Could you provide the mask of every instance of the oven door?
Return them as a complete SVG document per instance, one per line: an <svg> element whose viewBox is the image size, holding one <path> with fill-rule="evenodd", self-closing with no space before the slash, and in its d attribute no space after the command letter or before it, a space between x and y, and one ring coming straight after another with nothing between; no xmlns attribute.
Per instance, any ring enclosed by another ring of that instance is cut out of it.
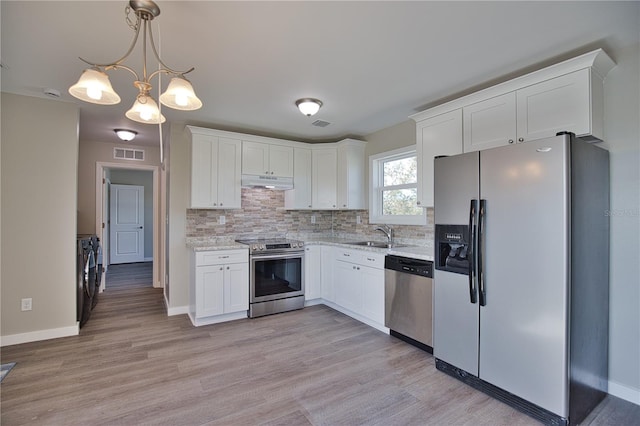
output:
<svg viewBox="0 0 640 426"><path fill-rule="evenodd" d="M298 252L296 253L281 253L277 254L273 253L264 255L255 255L251 256L250 275L250 303L276 300L291 297L304 295L304 252Z"/></svg>

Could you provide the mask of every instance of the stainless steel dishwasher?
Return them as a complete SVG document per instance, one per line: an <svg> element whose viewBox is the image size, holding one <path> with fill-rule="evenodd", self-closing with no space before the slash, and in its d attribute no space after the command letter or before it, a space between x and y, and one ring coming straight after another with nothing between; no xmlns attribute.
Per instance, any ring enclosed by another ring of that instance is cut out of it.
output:
<svg viewBox="0 0 640 426"><path fill-rule="evenodd" d="M390 329L390 334L424 350L433 354L433 262L429 261L392 255L386 255L385 260L385 326Z"/></svg>

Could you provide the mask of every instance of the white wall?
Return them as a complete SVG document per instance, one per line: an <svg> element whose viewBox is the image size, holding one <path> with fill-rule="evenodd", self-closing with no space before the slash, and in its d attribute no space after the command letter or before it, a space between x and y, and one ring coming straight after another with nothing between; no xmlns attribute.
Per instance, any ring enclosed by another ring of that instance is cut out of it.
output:
<svg viewBox="0 0 640 426"><path fill-rule="evenodd" d="M11 94L2 93L1 106L1 149L2 245L1 296L1 327L2 345L75 334L79 331L76 319L76 206L79 110L75 104ZM25 312L21 311L21 298L33 298L33 310Z"/></svg>
<svg viewBox="0 0 640 426"><path fill-rule="evenodd" d="M78 203L78 233L85 234L92 234L96 232L95 228L96 220L96 201L95 197L96 187L96 163L98 162L122 164L125 167L129 165L135 166L137 165L160 166L159 151L159 147L153 146L139 146L129 143L113 143L98 141L80 141L79 150L78 177L78 189L77 193ZM113 149L116 147L126 147L138 149L143 149L145 152L145 161L137 161L117 159L113 159Z"/></svg>
<svg viewBox="0 0 640 426"><path fill-rule="evenodd" d="M635 44L610 53L617 65L605 79L605 144L610 152L610 175L611 183L610 206L611 210L610 267L610 370L610 392L640 405L640 194L640 10L639 4L635 18L631 15L627 21L618 24L633 26L638 35Z"/></svg>

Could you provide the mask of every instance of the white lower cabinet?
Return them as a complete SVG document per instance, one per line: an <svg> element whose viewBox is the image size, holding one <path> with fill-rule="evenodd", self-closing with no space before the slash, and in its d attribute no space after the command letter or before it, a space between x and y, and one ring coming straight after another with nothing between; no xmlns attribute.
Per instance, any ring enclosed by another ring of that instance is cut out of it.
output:
<svg viewBox="0 0 640 426"><path fill-rule="evenodd" d="M193 324L197 326L216 323L246 317L249 303L248 250L235 250L207 251L192 253L192 274L190 282L190 303L189 316Z"/></svg>
<svg viewBox="0 0 640 426"><path fill-rule="evenodd" d="M305 257L304 261L305 269L304 273L305 283L305 301L318 299L322 297L322 287L321 254L322 250L321 246L315 245L305 247Z"/></svg>
<svg viewBox="0 0 640 426"><path fill-rule="evenodd" d="M334 279L335 304L339 310L380 330L387 331L384 325L384 254L373 253L361 250L353 250L336 248L334 252L334 265L333 269Z"/></svg>

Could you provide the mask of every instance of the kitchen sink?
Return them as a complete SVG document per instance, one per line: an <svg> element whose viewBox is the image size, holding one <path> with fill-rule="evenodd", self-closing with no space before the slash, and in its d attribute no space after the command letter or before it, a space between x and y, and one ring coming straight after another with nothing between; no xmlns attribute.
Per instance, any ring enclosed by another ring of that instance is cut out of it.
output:
<svg viewBox="0 0 640 426"><path fill-rule="evenodd" d="M373 241L361 241L357 242L351 242L345 243L351 245L362 246L380 248L387 248L404 247L404 245L400 244L390 244L385 242Z"/></svg>

